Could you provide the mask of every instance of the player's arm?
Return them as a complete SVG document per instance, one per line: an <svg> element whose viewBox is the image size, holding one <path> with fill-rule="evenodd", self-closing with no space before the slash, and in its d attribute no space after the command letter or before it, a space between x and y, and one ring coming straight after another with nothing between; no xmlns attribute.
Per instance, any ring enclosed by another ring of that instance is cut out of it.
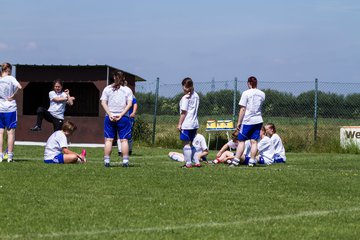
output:
<svg viewBox="0 0 360 240"><path fill-rule="evenodd" d="M67 88L64 92L67 96L67 99L66 103L71 106L73 105L73 101L75 100L75 97L70 96L70 92Z"/></svg>
<svg viewBox="0 0 360 240"><path fill-rule="evenodd" d="M127 102L127 104L124 110L122 110L124 111L120 113L120 115L119 119L123 116L128 112L132 105L132 99L129 99Z"/></svg>
<svg viewBox="0 0 360 240"><path fill-rule="evenodd" d="M138 104L136 103L134 103L133 106L133 111L130 116L131 118L135 118L136 113L138 108Z"/></svg>
<svg viewBox="0 0 360 240"><path fill-rule="evenodd" d="M112 111L111 113L108 107L108 103L107 100L101 100L101 105L106 113L109 117L110 120L113 121L113 116Z"/></svg>
<svg viewBox="0 0 360 240"><path fill-rule="evenodd" d="M181 112L177 128L180 132L181 131L181 127L183 122L184 122L187 112L188 111L182 110L181 111Z"/></svg>
<svg viewBox="0 0 360 240"><path fill-rule="evenodd" d="M64 147L62 148L63 154L73 154L77 155L78 158L83 159L83 155L82 157L79 153L78 155L77 153L72 151L66 147Z"/></svg>
<svg viewBox="0 0 360 240"><path fill-rule="evenodd" d="M223 154L221 153L224 153L228 148L229 147L227 143L223 145L223 146L218 152L216 156L219 157Z"/></svg>
<svg viewBox="0 0 360 240"><path fill-rule="evenodd" d="M10 96L6 99L9 101L15 100L14 99L19 89L22 89L22 86L19 84L21 83L19 83L16 88L15 92Z"/></svg>
<svg viewBox="0 0 360 240"><path fill-rule="evenodd" d="M240 106L240 110L239 112L237 125L237 129L240 130L240 127L243 120L245 114L246 108L245 106Z"/></svg>

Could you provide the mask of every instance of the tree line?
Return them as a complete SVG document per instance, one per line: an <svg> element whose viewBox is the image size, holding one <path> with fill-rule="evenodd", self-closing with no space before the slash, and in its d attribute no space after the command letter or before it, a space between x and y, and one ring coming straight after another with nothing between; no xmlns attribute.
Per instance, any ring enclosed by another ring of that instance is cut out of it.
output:
<svg viewBox="0 0 360 240"><path fill-rule="evenodd" d="M266 99L263 106L263 115L270 117L313 117L315 109L315 90L302 93L297 96L292 94L269 89L265 89ZM360 118L360 94L341 95L333 93L329 93L317 91L317 111L318 117L329 118L346 118L353 119ZM221 90L219 91L209 92L205 94L199 93L200 99L199 116L220 115L233 115L233 109L234 94L233 90ZM182 92L172 97L158 97L157 115L179 115L179 102L182 96ZM136 97L139 105L139 114L153 114L155 105L155 93L136 93ZM238 104L240 97L240 92L236 93L236 111L238 111Z"/></svg>

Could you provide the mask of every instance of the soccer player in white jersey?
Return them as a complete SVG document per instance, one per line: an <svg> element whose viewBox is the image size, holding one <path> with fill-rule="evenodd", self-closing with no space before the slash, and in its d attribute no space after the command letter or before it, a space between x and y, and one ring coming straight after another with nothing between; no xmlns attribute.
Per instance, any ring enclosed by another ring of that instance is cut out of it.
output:
<svg viewBox="0 0 360 240"><path fill-rule="evenodd" d="M105 167L110 167L110 156L112 151L112 147L113 141L117 133L121 143L122 158L123 156L122 167L129 167L129 149L128 140L131 139L131 128L132 126L129 117L129 112L128 112L132 105L133 97L133 93L131 89L125 85L125 78L124 73L120 71L116 71L113 75L114 83L111 84L104 88L101 98L100 97L102 107L103 107L106 113L104 121L104 136L105 140L104 151L104 163Z"/></svg>
<svg viewBox="0 0 360 240"><path fill-rule="evenodd" d="M177 128L180 132L180 139L183 143L183 151L185 162L184 168L192 168L192 156L195 154L196 150L192 143L192 142L196 135L199 124L197 116L199 104L199 95L194 91L194 87L193 82L191 78L188 77L182 80L182 86L184 94L180 101L180 116ZM195 167L200 167L201 165L198 159L194 159L195 161Z"/></svg>
<svg viewBox="0 0 360 240"><path fill-rule="evenodd" d="M64 120L64 115L66 104L72 106L76 97L70 96L70 92L67 88L62 92L63 84L59 78L53 82L53 90L49 92L49 96L50 104L48 109L41 107L37 107L37 121L34 127L29 130L34 131L40 131L41 129L43 119L53 124L54 132L62 129L62 127Z"/></svg>
<svg viewBox="0 0 360 240"><path fill-rule="evenodd" d="M228 150L228 149L232 149L236 150L238 146L239 141L238 140L238 130L235 130L232 134L232 139L225 144L223 146L218 152L216 156L216 159L211 162L215 164L222 163L231 163L232 160L235 156L236 152ZM251 145L249 140L248 140L246 141L245 142L245 149L240 159L240 164L242 164L247 165L250 158L250 153Z"/></svg>
<svg viewBox="0 0 360 240"><path fill-rule="evenodd" d="M261 110L262 105L265 99L265 93L257 88L257 80L254 76L248 77L247 85L249 89L243 92L241 98L239 102L240 108L237 126L239 133L238 137L239 143L237 148L235 157L232 161L231 166L236 166L240 164L240 158L244 152L245 144L246 139L251 141L251 151L248 166L252 166L256 163L255 158L257 151L257 143L260 138L260 131L263 124L263 120Z"/></svg>
<svg viewBox="0 0 360 240"><path fill-rule="evenodd" d="M256 158L256 162L259 164L263 164L270 165L274 163L274 157L275 151L274 146L271 140L267 135L266 137L266 131L264 125L261 129L260 133L260 137L261 139L258 143L258 155Z"/></svg>
<svg viewBox="0 0 360 240"><path fill-rule="evenodd" d="M63 125L61 130L56 131L49 137L45 146L44 157L44 163L51 164L56 164L79 163L85 163L86 161L85 154L86 156L86 151L83 149L80 155L72 151L68 147L68 142L69 142L68 138L74 133L77 128L75 124L67 120Z"/></svg>
<svg viewBox="0 0 360 240"><path fill-rule="evenodd" d="M207 156L209 152L208 149L206 142L206 140L204 136L198 133L195 137L193 141L192 140L192 145L195 147L196 151L194 155L193 160L195 162L197 158L199 161L203 161L206 162L207 160ZM180 162L185 162L183 153L175 152L169 152L169 154L168 155L170 159Z"/></svg>
<svg viewBox="0 0 360 240"><path fill-rule="evenodd" d="M277 163L285 163L286 161L285 149L281 139L279 135L276 132L276 128L274 124L272 123L267 123L265 126L266 133L270 138L273 144L275 149L274 162Z"/></svg>
<svg viewBox="0 0 360 240"><path fill-rule="evenodd" d="M3 136L6 127L7 132L7 136L8 156L7 161L12 163L13 159L13 154L15 138L15 130L17 126L17 105L15 100L15 96L19 89L23 89L20 84L12 75L11 77L12 65L9 63L3 63L1 66L0 89L0 162L2 162L4 157L3 148Z"/></svg>

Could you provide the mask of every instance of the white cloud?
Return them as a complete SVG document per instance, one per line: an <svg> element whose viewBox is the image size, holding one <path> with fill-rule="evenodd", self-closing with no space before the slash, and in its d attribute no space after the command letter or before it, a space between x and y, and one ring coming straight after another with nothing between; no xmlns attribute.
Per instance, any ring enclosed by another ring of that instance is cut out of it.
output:
<svg viewBox="0 0 360 240"><path fill-rule="evenodd" d="M37 49L38 46L37 45L35 42L30 42L26 43L24 47L25 47L26 50L30 50Z"/></svg>
<svg viewBox="0 0 360 240"><path fill-rule="evenodd" d="M1 50L5 50L9 49L9 46L5 43L0 42L0 52Z"/></svg>

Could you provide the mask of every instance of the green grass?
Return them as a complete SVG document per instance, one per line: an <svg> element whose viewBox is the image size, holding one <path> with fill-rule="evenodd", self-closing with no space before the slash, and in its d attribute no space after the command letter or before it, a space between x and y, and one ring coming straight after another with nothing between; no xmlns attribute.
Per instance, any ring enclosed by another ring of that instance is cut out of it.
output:
<svg viewBox="0 0 360 240"><path fill-rule="evenodd" d="M35 147L15 146L15 163L0 163L0 239L357 239L360 234L360 160L358 155L344 154L323 154L289 153L287 164L279 164L267 167L246 168L248 167L230 168L223 165L212 166L208 165L198 169L180 169L181 164L168 160L166 154L171 149L153 148L134 149L135 154L131 159L132 168L115 167L115 151L112 160L113 167L104 169L102 161L103 150L99 148L88 148L88 164L60 165L47 165L42 162L43 147ZM216 154L212 151L210 159Z"/></svg>

